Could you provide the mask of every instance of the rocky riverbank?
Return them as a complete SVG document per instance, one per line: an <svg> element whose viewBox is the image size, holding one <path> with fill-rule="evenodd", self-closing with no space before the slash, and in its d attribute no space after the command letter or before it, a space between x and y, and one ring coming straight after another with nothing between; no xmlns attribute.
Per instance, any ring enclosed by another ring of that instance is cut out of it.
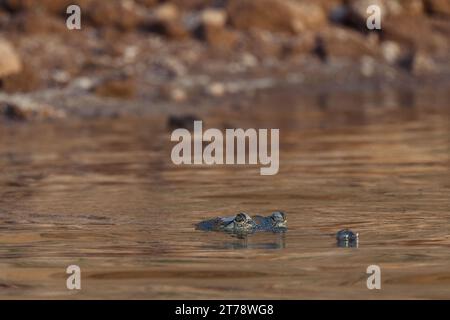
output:
<svg viewBox="0 0 450 320"><path fill-rule="evenodd" d="M181 0L163 1L153 0L75 1L82 9L82 30L66 29L66 7L74 1L58 0L5 0L0 2L0 112L8 119L18 120L74 117L96 117L196 109L203 105L231 105L233 101L250 100L255 93L282 86L289 86L300 92L359 89L382 90L386 88L448 87L450 82L450 2L443 0L372 0L324 0L314 1L292 0ZM366 27L366 7L377 3L382 9L382 31L369 31Z"/></svg>

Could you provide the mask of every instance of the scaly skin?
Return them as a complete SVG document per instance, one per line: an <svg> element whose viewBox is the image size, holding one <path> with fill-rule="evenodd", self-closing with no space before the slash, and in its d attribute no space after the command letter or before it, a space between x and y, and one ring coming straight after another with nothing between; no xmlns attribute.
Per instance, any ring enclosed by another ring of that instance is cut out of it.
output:
<svg viewBox="0 0 450 320"><path fill-rule="evenodd" d="M358 233L354 233L354 232L348 229L344 229L339 231L336 235L337 243L338 247L358 247L359 235Z"/></svg>
<svg viewBox="0 0 450 320"><path fill-rule="evenodd" d="M286 231L287 229L287 222L285 213L278 211L274 212L269 216L267 217L260 216L256 216L253 218L256 224L256 231L266 231L279 232Z"/></svg>
<svg viewBox="0 0 450 320"><path fill-rule="evenodd" d="M253 231L255 227L255 223L253 221L250 216L245 213L240 213L233 217L220 217L209 220L203 221L196 225L197 229L207 231L216 231L239 232L249 232Z"/></svg>

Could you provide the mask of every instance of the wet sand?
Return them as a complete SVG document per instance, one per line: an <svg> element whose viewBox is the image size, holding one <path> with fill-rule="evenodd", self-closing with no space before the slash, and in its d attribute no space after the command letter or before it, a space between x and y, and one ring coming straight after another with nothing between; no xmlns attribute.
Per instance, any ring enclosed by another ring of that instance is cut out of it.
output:
<svg viewBox="0 0 450 320"><path fill-rule="evenodd" d="M450 298L450 208L449 141L450 131L448 102L425 103L433 97L412 100L402 95L392 103L370 99L364 103L355 97L319 96L311 100L293 96L277 108L273 108L274 101L264 98L247 107L209 108L203 116L206 127L280 128L280 172L275 176L259 176L259 166L174 166L169 158L172 146L165 116L100 120L71 120L35 123L2 123L0 129L0 298L47 298L222 299L309 299ZM194 229L194 224L202 219L244 211L253 214L267 214L277 209L288 213L289 231L285 234L256 234L242 240L226 234L201 232ZM359 231L361 239L358 248L337 248L334 234L345 226ZM82 291L66 290L66 267L72 264L80 265L82 272ZM382 290L366 289L366 268L372 264L380 265L382 272Z"/></svg>

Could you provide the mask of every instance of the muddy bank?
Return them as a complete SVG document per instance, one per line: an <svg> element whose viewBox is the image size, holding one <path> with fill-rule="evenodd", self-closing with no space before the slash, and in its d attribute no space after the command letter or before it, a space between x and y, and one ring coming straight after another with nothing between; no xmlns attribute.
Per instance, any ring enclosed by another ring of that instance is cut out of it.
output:
<svg viewBox="0 0 450 320"><path fill-rule="evenodd" d="M367 1L359 0L284 1L278 0L251 1L241 0L206 1L202 0L180 1L137 0L133 1L78 1L82 11L82 30L68 30L65 25L67 0L31 2L33 1L7 0L0 5L0 112L7 118L17 120L74 117L103 117L202 109L202 105L229 106L238 101L245 104L265 92L288 87L303 94L343 91L360 91L385 92L394 89L411 91L441 88L444 93L450 84L450 8L447 2L435 0L393 1L376 1L383 11L381 31L368 31L365 24Z"/></svg>

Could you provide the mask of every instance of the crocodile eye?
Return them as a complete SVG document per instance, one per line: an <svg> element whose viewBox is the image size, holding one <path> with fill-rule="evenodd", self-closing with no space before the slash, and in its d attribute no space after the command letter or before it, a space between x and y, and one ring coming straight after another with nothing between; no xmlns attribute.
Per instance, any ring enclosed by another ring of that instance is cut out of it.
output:
<svg viewBox="0 0 450 320"><path fill-rule="evenodd" d="M237 222L241 222L245 220L245 215L243 213L239 213L236 217L235 219Z"/></svg>
<svg viewBox="0 0 450 320"><path fill-rule="evenodd" d="M281 222L285 220L285 217L283 212L282 212L276 211L278 212L274 212L271 217L275 221L281 221Z"/></svg>

